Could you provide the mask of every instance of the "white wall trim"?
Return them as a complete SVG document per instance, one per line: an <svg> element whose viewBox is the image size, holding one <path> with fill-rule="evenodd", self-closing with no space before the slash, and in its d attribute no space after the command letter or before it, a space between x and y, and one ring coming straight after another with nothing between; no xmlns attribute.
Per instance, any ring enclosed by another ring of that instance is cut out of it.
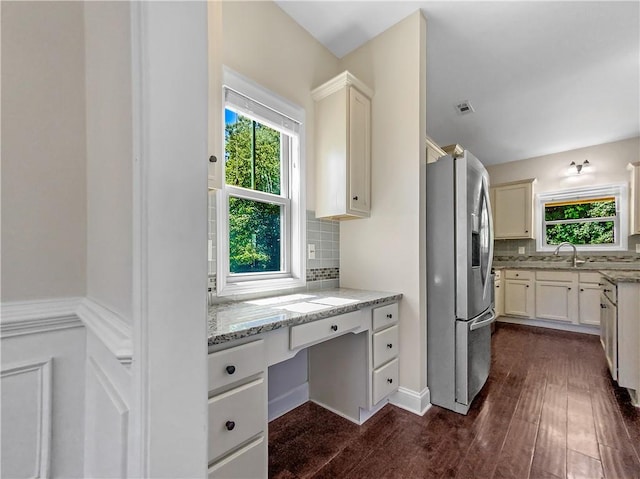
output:
<svg viewBox="0 0 640 479"><path fill-rule="evenodd" d="M28 373L36 370L39 374L39 390L35 392L38 394L38 428L37 447L38 451L37 458L37 462L34 467L36 474L35 478L48 478L50 465L51 435L52 413L52 358L49 358L9 364L1 371L0 377L4 378L10 376Z"/></svg>
<svg viewBox="0 0 640 479"><path fill-rule="evenodd" d="M288 391L282 395L272 399L268 403L268 420L269 422L287 413L305 403L309 400L309 383L306 382Z"/></svg>
<svg viewBox="0 0 640 479"><path fill-rule="evenodd" d="M423 389L420 393L403 387L399 387L397 391L390 397L390 403L396 406L418 415L423 416L431 406L430 401L430 392L428 388Z"/></svg>
<svg viewBox="0 0 640 479"><path fill-rule="evenodd" d="M5 302L1 304L2 316L0 323L0 334L2 338L29 334L42 333L56 330L80 327L83 325L75 311L82 298L73 297L67 298L9 302Z"/></svg>
<svg viewBox="0 0 640 479"><path fill-rule="evenodd" d="M500 316L496 321L505 323L518 324L528 326L539 327L558 330L581 333L599 336L600 332L600 328L597 326L577 325L569 323L564 323L557 321L536 319L522 318L507 316Z"/></svg>
<svg viewBox="0 0 640 479"><path fill-rule="evenodd" d="M131 364L133 355L132 334L132 327L120 315L109 309L88 298L84 298L78 306L77 311L78 316L89 330L91 330L105 345L123 365L128 366Z"/></svg>
<svg viewBox="0 0 640 479"><path fill-rule="evenodd" d="M117 388L109 378L107 374L100 366L94 358L90 357L87 362L88 368L93 372L95 377L105 393L109 398L120 417L120 428L121 434L119 443L121 447L120 453L123 460L120 478L127 478L128 462L128 437L129 407L125 400L119 392Z"/></svg>

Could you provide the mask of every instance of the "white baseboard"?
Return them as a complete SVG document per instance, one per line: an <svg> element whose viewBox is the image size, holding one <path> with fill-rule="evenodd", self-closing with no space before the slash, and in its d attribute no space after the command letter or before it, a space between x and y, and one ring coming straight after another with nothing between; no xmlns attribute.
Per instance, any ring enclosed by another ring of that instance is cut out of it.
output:
<svg viewBox="0 0 640 479"><path fill-rule="evenodd" d="M546 328L551 329L595 335L600 336L600 329L598 326L576 325L568 323L562 323L557 321L523 318L508 316L501 316L496 320L499 322Z"/></svg>
<svg viewBox="0 0 640 479"><path fill-rule="evenodd" d="M307 382L291 390L280 396L273 399L268 402L268 420L269 422L283 415L301 405L305 403L309 400L309 383Z"/></svg>
<svg viewBox="0 0 640 479"><path fill-rule="evenodd" d="M122 364L127 366L131 364L133 354L132 333L131 325L115 312L88 298L84 298L77 307L77 314L88 329L92 331L107 347Z"/></svg>
<svg viewBox="0 0 640 479"><path fill-rule="evenodd" d="M396 406L418 415L423 416L431 406L430 399L430 392L428 388L423 389L420 393L403 387L399 387L397 391L390 397L390 403Z"/></svg>
<svg viewBox="0 0 640 479"><path fill-rule="evenodd" d="M82 298L73 297L67 298L10 302L5 302L1 304L0 334L2 338L29 334L44 333L57 330L82 327L82 323L75 312Z"/></svg>

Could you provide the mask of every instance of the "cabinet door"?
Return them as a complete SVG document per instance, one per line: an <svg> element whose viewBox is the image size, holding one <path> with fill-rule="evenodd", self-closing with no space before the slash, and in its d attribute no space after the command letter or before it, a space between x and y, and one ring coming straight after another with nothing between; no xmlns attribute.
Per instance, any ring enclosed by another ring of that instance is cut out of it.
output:
<svg viewBox="0 0 640 479"><path fill-rule="evenodd" d="M495 288L495 306L496 316L498 317L504 314L504 288L499 280L496 280L494 284Z"/></svg>
<svg viewBox="0 0 640 479"><path fill-rule="evenodd" d="M496 239L515 238L533 238L532 223L532 184L528 182L526 183L498 187L494 188L494 194L495 204L493 209L495 214L494 218L495 222L494 226Z"/></svg>
<svg viewBox="0 0 640 479"><path fill-rule="evenodd" d="M631 202L630 217L631 223L630 228L631 234L640 234L640 162L635 163L631 164L629 166L631 173L630 183L631 185L630 204Z"/></svg>
<svg viewBox="0 0 640 479"><path fill-rule="evenodd" d="M371 141L370 132L370 99L351 86L349 95L349 204L352 211L368 214L370 211L370 145Z"/></svg>
<svg viewBox="0 0 640 479"><path fill-rule="evenodd" d="M504 305L504 314L509 315L529 317L533 316L534 301L533 291L530 281L512 280L505 280Z"/></svg>
<svg viewBox="0 0 640 479"><path fill-rule="evenodd" d="M605 349L605 353L610 372L614 380L618 379L617 370L618 372L617 357L617 307L605 297L603 298L604 310L603 320L605 321L604 335Z"/></svg>
<svg viewBox="0 0 640 479"><path fill-rule="evenodd" d="M581 324L599 326L600 324L600 287L596 284L581 284L579 294L579 321Z"/></svg>
<svg viewBox="0 0 640 479"><path fill-rule="evenodd" d="M547 281L536 281L535 314L536 318L568 322L573 322L576 317L577 319L578 299L577 293L571 283Z"/></svg>

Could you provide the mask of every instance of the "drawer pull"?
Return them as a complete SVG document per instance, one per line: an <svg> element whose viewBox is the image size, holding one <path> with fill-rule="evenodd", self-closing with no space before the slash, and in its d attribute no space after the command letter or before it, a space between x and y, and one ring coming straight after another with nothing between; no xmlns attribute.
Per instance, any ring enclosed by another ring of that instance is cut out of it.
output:
<svg viewBox="0 0 640 479"><path fill-rule="evenodd" d="M331 325L330 329L335 332L338 330L338 326L334 324L335 325Z"/></svg>
<svg viewBox="0 0 640 479"><path fill-rule="evenodd" d="M391 384L393 383L393 379L392 378L388 378L387 381L390 385Z"/></svg>
<svg viewBox="0 0 640 479"><path fill-rule="evenodd" d="M519 277L519 274L516 273L515 276L518 277Z"/></svg>
<svg viewBox="0 0 640 479"><path fill-rule="evenodd" d="M531 285L526 285L526 288L529 288L530 286Z"/></svg>
<svg viewBox="0 0 640 479"><path fill-rule="evenodd" d="M389 319L392 319L393 315L390 313L385 316Z"/></svg>
<svg viewBox="0 0 640 479"><path fill-rule="evenodd" d="M611 292L611 290L610 289L606 289L605 287L604 292Z"/></svg>
<svg viewBox="0 0 640 479"><path fill-rule="evenodd" d="M358 196L353 196L353 200L356 201L358 200Z"/></svg>
<svg viewBox="0 0 640 479"><path fill-rule="evenodd" d="M571 287L566 288L569 290L567 291L571 291Z"/></svg>
<svg viewBox="0 0 640 479"><path fill-rule="evenodd" d="M497 285L494 287L498 288L501 286Z"/></svg>
<svg viewBox="0 0 640 479"><path fill-rule="evenodd" d="M235 366L231 365L225 367L226 371L229 375L233 375L234 374L236 370Z"/></svg>
<svg viewBox="0 0 640 479"><path fill-rule="evenodd" d="M227 421L225 424L225 426L228 431L232 431L235 427L235 422L233 421Z"/></svg>
<svg viewBox="0 0 640 479"><path fill-rule="evenodd" d="M584 289L582 288L579 290L582 292L584 292Z"/></svg>
<svg viewBox="0 0 640 479"><path fill-rule="evenodd" d="M392 349L393 346L392 343L388 343L387 346L388 349Z"/></svg>
<svg viewBox="0 0 640 479"><path fill-rule="evenodd" d="M602 302L600 305L601 309L606 309L606 307Z"/></svg>

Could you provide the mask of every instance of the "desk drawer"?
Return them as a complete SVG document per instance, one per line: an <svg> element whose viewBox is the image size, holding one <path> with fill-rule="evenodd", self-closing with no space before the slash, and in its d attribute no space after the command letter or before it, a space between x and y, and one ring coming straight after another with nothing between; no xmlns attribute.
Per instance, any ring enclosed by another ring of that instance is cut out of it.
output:
<svg viewBox="0 0 640 479"><path fill-rule="evenodd" d="M208 410L208 455L209 461L214 460L266 429L266 406L265 383L264 376L246 384L209 399Z"/></svg>
<svg viewBox="0 0 640 479"><path fill-rule="evenodd" d="M209 354L208 359L208 390L212 391L221 387L246 378L263 371L266 366L264 340L259 340L231 348Z"/></svg>
<svg viewBox="0 0 640 479"><path fill-rule="evenodd" d="M374 369L384 364L398 355L398 326L396 325L378 332L373 335L373 365Z"/></svg>
<svg viewBox="0 0 640 479"><path fill-rule="evenodd" d="M394 303L379 307L373 309L373 327L374 331L388 326L394 324L398 321L399 316L398 311L398 303Z"/></svg>
<svg viewBox="0 0 640 479"><path fill-rule="evenodd" d="M208 479L228 479L267 478L267 447L264 435L259 438L209 468L208 475Z"/></svg>
<svg viewBox="0 0 640 479"><path fill-rule="evenodd" d="M373 372L373 404L375 404L398 388L399 368L399 363L397 358Z"/></svg>
<svg viewBox="0 0 640 479"><path fill-rule="evenodd" d="M294 349L325 340L359 328L362 321L362 311L357 311L327 318L291 327L290 330L290 349Z"/></svg>

